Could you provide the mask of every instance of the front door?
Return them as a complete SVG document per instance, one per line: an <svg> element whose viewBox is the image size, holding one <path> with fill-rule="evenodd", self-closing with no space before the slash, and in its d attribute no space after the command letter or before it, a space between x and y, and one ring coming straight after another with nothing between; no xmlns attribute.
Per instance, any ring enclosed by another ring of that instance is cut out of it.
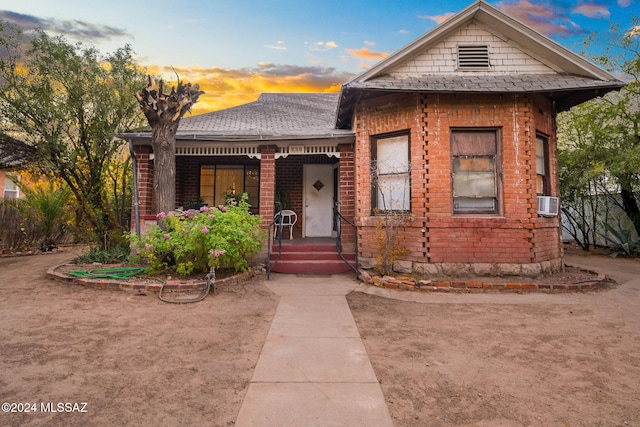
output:
<svg viewBox="0 0 640 427"><path fill-rule="evenodd" d="M304 227L305 237L331 237L332 233L334 193L334 182L333 165L321 164L309 164L304 166Z"/></svg>

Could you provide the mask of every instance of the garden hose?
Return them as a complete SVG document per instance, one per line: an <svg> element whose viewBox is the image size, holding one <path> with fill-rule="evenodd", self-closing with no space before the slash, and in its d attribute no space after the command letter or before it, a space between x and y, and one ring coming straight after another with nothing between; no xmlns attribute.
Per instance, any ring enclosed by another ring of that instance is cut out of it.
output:
<svg viewBox="0 0 640 427"><path fill-rule="evenodd" d="M140 267L120 267L116 268L103 269L89 270L91 271L76 270L68 272L67 274L74 277L83 278L119 279L125 279L144 272L148 269Z"/></svg>

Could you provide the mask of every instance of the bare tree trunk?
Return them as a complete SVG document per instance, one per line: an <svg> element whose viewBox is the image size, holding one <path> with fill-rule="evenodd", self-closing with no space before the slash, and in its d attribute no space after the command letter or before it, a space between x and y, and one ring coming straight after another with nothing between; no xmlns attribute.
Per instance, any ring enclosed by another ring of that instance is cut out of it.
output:
<svg viewBox="0 0 640 427"><path fill-rule="evenodd" d="M154 168L154 190L156 198L156 207L158 212L167 212L175 209L176 200L175 187L176 168L175 155L175 146L176 142L175 135L179 120L174 122L164 122L160 125L153 128L153 136Z"/></svg>

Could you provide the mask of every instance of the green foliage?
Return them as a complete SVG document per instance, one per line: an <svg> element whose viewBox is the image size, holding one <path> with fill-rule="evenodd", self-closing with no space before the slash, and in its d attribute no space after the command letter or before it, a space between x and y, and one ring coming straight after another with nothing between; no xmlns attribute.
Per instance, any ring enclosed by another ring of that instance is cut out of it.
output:
<svg viewBox="0 0 640 427"><path fill-rule="evenodd" d="M91 248L88 253L77 257L73 261L74 264L88 264L93 263L110 264L121 263L127 261L130 253L130 249L128 245L117 245L106 249L99 247Z"/></svg>
<svg viewBox="0 0 640 427"><path fill-rule="evenodd" d="M599 44L605 47L605 54L592 59L628 83L620 92L613 92L577 106L558 116L558 142L563 213L569 220L569 232L579 230L586 239L581 243L586 250L589 244L595 244L596 230L601 226L598 217L609 217L608 206L618 206L634 226L636 233L640 233L640 127L640 38L637 33L622 30L613 25L610 31L595 34L585 41L585 45ZM637 28L639 18L633 17L633 25Z"/></svg>
<svg viewBox="0 0 640 427"><path fill-rule="evenodd" d="M260 251L264 242L264 230L260 229L261 218L250 214L246 193L239 202L233 200L225 206L216 207L203 207L198 210L189 210L181 214L173 211L167 213L161 212L157 217L162 226L155 226L139 240L135 235L131 237L139 250L141 256L148 259L151 269L155 271L170 269L184 276L193 273L207 273L213 268L223 266L232 268L236 271L246 271L249 266L249 258Z"/></svg>
<svg viewBox="0 0 640 427"><path fill-rule="evenodd" d="M70 192L68 187L58 187L52 179L41 185L36 185L32 187L18 184L21 190L25 195L24 203L18 205L23 217L29 221L37 224L39 232L39 245L42 250L46 250L55 247L57 240L62 236L65 226L65 217L68 213L68 208L67 204L70 197Z"/></svg>
<svg viewBox="0 0 640 427"><path fill-rule="evenodd" d="M134 54L129 45L103 57L96 49L79 44L73 45L62 37L50 37L41 31L36 31L32 38L27 39L8 25L0 22L0 46L4 53L0 58L0 134L10 135L21 141L34 152L29 166L40 173L54 174L67 184L77 204L77 219L88 223L96 242L109 246L111 231L117 227L116 206L122 206L121 201L129 198L128 193L123 199L113 200L113 188L127 188L122 183L123 172L112 173L110 182L107 175L120 160L123 142L115 139L113 135L144 126L144 120L134 96L136 89L144 85L144 78L133 58ZM113 184L114 177L119 181Z"/></svg>
<svg viewBox="0 0 640 427"><path fill-rule="evenodd" d="M608 233L600 233L603 238L608 242L608 246L612 249L612 256L622 255L629 256L636 256L640 255L640 239L634 232L624 229L621 225L619 220L616 228L607 223L603 224Z"/></svg>

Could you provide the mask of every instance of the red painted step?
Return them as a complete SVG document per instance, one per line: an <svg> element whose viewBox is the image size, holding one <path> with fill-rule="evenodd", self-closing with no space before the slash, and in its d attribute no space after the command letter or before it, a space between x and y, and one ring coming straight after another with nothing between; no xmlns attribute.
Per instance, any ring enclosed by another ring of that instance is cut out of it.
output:
<svg viewBox="0 0 640 427"><path fill-rule="evenodd" d="M278 259L278 244L276 244L272 247L271 260L271 272L294 274L335 274L351 272L354 270L339 256L335 244L299 244L288 244L283 241L282 250L279 259ZM350 261L350 265L355 265L355 253L343 253L344 258ZM274 266L275 259L279 260Z"/></svg>

